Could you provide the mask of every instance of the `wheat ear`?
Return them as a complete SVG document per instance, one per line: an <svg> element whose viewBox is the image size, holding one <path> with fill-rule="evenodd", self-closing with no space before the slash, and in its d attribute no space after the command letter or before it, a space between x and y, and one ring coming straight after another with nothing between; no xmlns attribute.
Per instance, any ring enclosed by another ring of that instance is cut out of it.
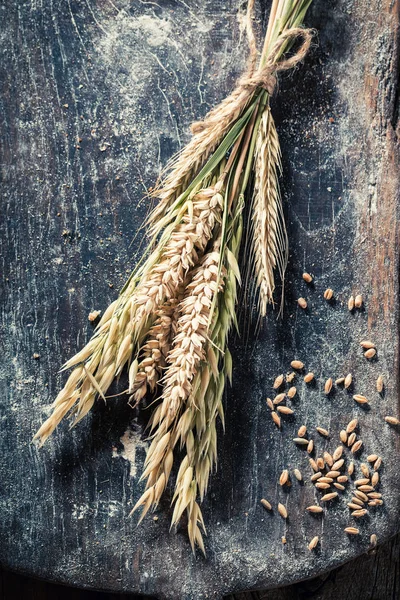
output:
<svg viewBox="0 0 400 600"><path fill-rule="evenodd" d="M284 221L283 212L278 180L278 175L281 169L281 158L279 141L269 105L263 114L256 142L254 167L255 175L254 190L251 211L251 229L252 249L254 257L253 270L258 291L258 297L259 309L261 316L265 316L268 303L273 303L273 294L275 287L274 271L277 267L282 281L287 262L288 242Z"/></svg>

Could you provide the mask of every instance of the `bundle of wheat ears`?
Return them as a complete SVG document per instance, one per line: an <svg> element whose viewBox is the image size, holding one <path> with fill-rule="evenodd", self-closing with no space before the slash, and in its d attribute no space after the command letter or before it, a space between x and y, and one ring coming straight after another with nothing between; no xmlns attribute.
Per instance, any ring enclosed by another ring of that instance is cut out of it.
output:
<svg viewBox="0 0 400 600"><path fill-rule="evenodd" d="M224 421L223 396L226 379L231 379L232 361L227 345L228 333L236 323L235 305L240 275L238 260L243 230L243 208L248 200L250 213L247 236L251 243L252 258L247 257L254 279L260 316L265 316L267 305L273 301L275 270L283 277L287 256L287 245L278 180L281 167L279 142L270 108L270 97L274 90L277 72L289 69L303 59L310 47L312 32L301 27L311 0L273 0L263 51L259 58L252 26L253 0L249 0L247 14L247 32L250 51L249 66L231 95L199 122L192 124L193 139L168 166L166 174L152 193L160 202L148 218L149 241L148 250L118 297L104 313L91 340L62 369L74 368L53 405L54 410L35 435L42 445L67 413L73 415L75 425L89 412L97 397L104 398L112 382L127 367L129 374L129 402L137 406L148 393L155 395L149 425L149 447L141 479L147 480L145 490L132 511L143 506L141 520L150 509L155 510L168 483L174 463L180 458L172 501L173 506L172 525L176 525L186 510L188 533L192 549L197 545L204 551L204 522L199 504L206 493L210 474L217 461L217 420ZM297 49L286 57L294 43ZM252 192L248 182L255 179Z"/></svg>

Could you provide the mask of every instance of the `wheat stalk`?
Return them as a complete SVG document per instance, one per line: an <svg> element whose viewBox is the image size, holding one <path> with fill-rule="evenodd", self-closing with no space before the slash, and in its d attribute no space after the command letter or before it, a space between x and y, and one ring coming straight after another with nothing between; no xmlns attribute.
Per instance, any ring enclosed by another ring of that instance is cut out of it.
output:
<svg viewBox="0 0 400 600"><path fill-rule="evenodd" d="M255 72L256 46L250 18L254 1L250 0L247 27L251 53L249 69L230 96L208 114L203 122L193 124L194 138L168 166L170 170L152 193L160 202L149 218L151 239L144 256L124 287L119 297L105 312L92 338L87 345L63 366L74 369L54 402L52 413L34 436L43 444L67 412L75 416L74 425L88 413L98 396L104 399L111 383L129 365L129 401L136 405L150 392L162 391L149 420L149 445L141 480L146 480L145 489L131 512L142 506L141 521L149 510L156 508L171 476L178 446L183 456L178 469L173 497L172 526L177 526L183 514L187 514L189 539L193 550L197 544L205 552L203 537L205 527L199 503L203 500L212 470L217 461L217 420L224 422L223 397L226 380L232 378L232 358L227 347L228 333L236 322L235 307L240 274L238 263L243 227L242 213L251 173L254 167L255 185L251 205L251 232L255 283L259 290L259 312L264 315L274 293L274 270L278 269L282 278L287 258L287 247L278 182L280 167L279 143L269 106L269 98L274 85L276 71L289 69L306 55L312 35L299 27L312 0L273 0L270 22L259 67ZM299 35L304 43L291 58L281 58Z"/></svg>

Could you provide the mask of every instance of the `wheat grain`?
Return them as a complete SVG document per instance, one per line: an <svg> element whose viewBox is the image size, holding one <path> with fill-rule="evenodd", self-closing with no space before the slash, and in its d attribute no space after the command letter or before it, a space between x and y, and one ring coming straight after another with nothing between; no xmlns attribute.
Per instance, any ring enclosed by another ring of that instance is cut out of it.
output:
<svg viewBox="0 0 400 600"><path fill-rule="evenodd" d="M385 416L385 420L388 424L397 426L398 425L400 424L400 420L395 417L391 416Z"/></svg>
<svg viewBox="0 0 400 600"><path fill-rule="evenodd" d="M304 298L300 297L301 298L298 298L297 302L300 308L304 309L303 310L307 309L307 305L308 306L307 302Z"/></svg>
<svg viewBox="0 0 400 600"><path fill-rule="evenodd" d="M357 308L361 308L363 304L363 300L362 295L358 294L359 295L356 295L354 302L355 307Z"/></svg>
<svg viewBox="0 0 400 600"><path fill-rule="evenodd" d="M268 511L272 511L272 505L265 499L261 499L261 503Z"/></svg>
<svg viewBox="0 0 400 600"><path fill-rule="evenodd" d="M343 530L347 533L351 535L358 535L360 530L354 527L347 527Z"/></svg>
<svg viewBox="0 0 400 600"><path fill-rule="evenodd" d="M324 388L325 394L328 395L329 395L332 389L333 383L333 382L332 378L328 378L325 383Z"/></svg>
<svg viewBox="0 0 400 600"><path fill-rule="evenodd" d="M307 506L306 510L311 513L318 514L323 512L323 508L319 506L315 505L313 505L308 507Z"/></svg>
<svg viewBox="0 0 400 600"><path fill-rule="evenodd" d="M294 411L288 407L286 406L278 406L277 409L278 412L282 414L289 415L295 414L294 413Z"/></svg>
<svg viewBox="0 0 400 600"><path fill-rule="evenodd" d="M350 373L345 377L344 384L345 389L347 389L351 386L352 382L352 374Z"/></svg>
<svg viewBox="0 0 400 600"><path fill-rule="evenodd" d="M278 511L281 517L285 519L289 516L288 515L287 511L285 507L282 503L278 503Z"/></svg>
<svg viewBox="0 0 400 600"><path fill-rule="evenodd" d="M275 380L274 381L273 387L274 389L278 389L283 383L284 379L284 377L281 373L281 375L277 376Z"/></svg>
<svg viewBox="0 0 400 600"><path fill-rule="evenodd" d="M360 342L361 347L366 350L369 349L375 348L375 344L372 342L368 340L364 340Z"/></svg>
<svg viewBox="0 0 400 600"><path fill-rule="evenodd" d="M348 304L347 304L349 312L353 311L355 305L355 301L354 296L350 296L348 300Z"/></svg>
<svg viewBox="0 0 400 600"><path fill-rule="evenodd" d="M318 544L319 540L319 537L317 536L315 536L310 542L308 546L308 548L310 551L315 549Z"/></svg>
<svg viewBox="0 0 400 600"><path fill-rule="evenodd" d="M325 436L323 437L328 437L329 435L329 431L324 428L317 426L316 429L320 435Z"/></svg>
<svg viewBox="0 0 400 600"><path fill-rule="evenodd" d="M296 369L297 370L301 370L304 368L304 364L302 361L296 360L292 360L291 363L292 368Z"/></svg>

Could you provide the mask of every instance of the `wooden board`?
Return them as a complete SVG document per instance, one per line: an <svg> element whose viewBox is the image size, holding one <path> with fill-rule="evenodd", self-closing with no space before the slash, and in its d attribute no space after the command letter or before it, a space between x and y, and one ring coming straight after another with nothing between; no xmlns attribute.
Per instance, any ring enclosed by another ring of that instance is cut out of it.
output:
<svg viewBox="0 0 400 600"><path fill-rule="evenodd" d="M365 554L328 573L312 579L276 589L256 592L245 592L227 596L225 600L301 600L305 597L315 600L335 600L343 597L347 600L357 600L361 597L367 600L385 600L398 597L400 593L400 581L399 577L400 565L400 536L398 535L377 548L375 552ZM52 600L56 598L60 600L121 600L121 596L116 593L103 593L73 588L34 579L7 571L0 570L0 595L3 600L13 600L17 597L26 600ZM130 595L124 595L124 600L146 600L146 596Z"/></svg>
<svg viewBox="0 0 400 600"><path fill-rule="evenodd" d="M53 581L105 590L138 592L167 599L218 598L229 592L282 585L319 574L366 551L372 531L382 540L399 530L398 433L383 422L384 414L398 414L398 253L399 229L398 80L398 40L399 2L325 2L316 0L307 22L319 31L318 43L297 72L281 78L274 109L282 145L284 173L283 192L291 248L283 321L272 312L262 333L233 340L234 382L226 397L226 433L220 435L218 472L213 477L203 511L208 525L207 558L191 555L185 532L169 533L169 498L161 504L157 522L150 517L139 527L127 514L143 488L138 481L146 450L142 430L144 414L129 410L123 398L98 403L87 420L70 433L65 422L41 452L29 443L64 379L56 370L91 334L88 311L107 307L136 261L146 205L138 202L165 162L188 137L188 124L227 94L245 63L246 49L240 25L242 10L234 0L142 2L68 2L60 4L12 2L2 6L1 72L3 125L1 159L3 179L2 240L2 350L0 502L0 560L6 567ZM308 425L319 452L336 448L338 431L353 417L359 417L364 449L361 459L373 451L383 456L382 485L385 503L360 525L361 536L348 539L342 529L351 523L344 498L333 503L322 518L312 518L303 509L318 497L310 483L281 491L276 482L282 469L298 467L309 476L308 456L291 442L301 422ZM308 389L299 377L294 416L277 432L265 403L276 374L287 371L292 358L300 358L319 378L316 386ZM327 399L322 390L325 378L353 372L356 391L371 398L371 410L363 410L340 388ZM261 496L287 504L289 521L267 514L259 504ZM358 346L361 338L372 338L378 346L378 359L368 364ZM366 309L350 314L345 307L349 294L362 292ZM383 374L386 385L382 399L373 391L376 375ZM305 268L315 274L315 285L308 289L300 277ZM310 554L306 545L315 534L323 540L318 551ZM315 424L329 428L332 437L324 442L314 431ZM335 290L335 302L327 304L321 296L328 286ZM268 3L258 7L260 31L265 25ZM304 313L296 305L298 296L307 296L310 308Z"/></svg>

